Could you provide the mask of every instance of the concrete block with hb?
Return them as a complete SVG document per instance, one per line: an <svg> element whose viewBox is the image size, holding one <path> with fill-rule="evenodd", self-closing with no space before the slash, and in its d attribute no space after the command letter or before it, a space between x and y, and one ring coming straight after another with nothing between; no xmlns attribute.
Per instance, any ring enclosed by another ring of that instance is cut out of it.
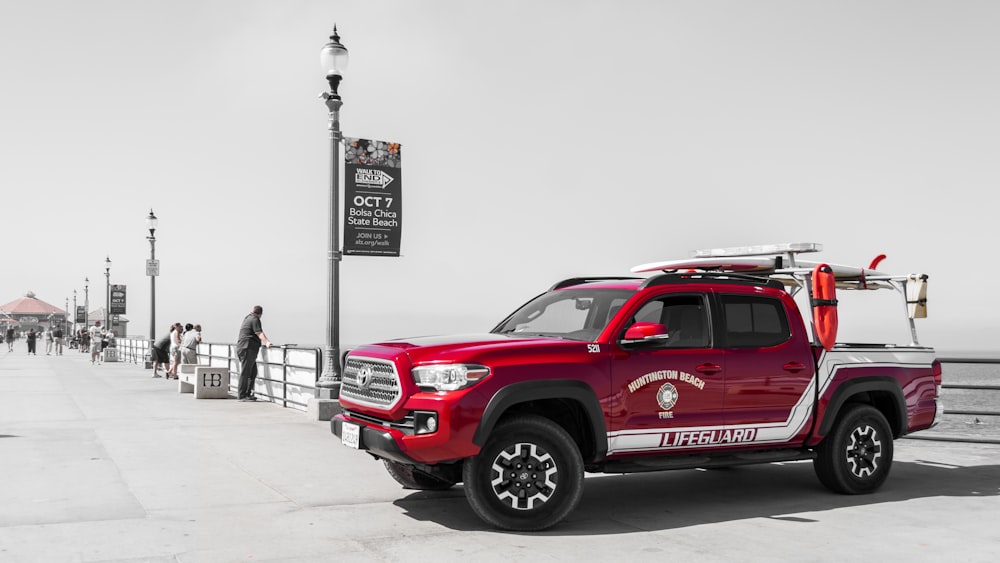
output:
<svg viewBox="0 0 1000 563"><path fill-rule="evenodd" d="M230 374L226 366L207 366L192 364L181 364L178 376L178 393L194 393L195 399L227 399L229 396Z"/></svg>

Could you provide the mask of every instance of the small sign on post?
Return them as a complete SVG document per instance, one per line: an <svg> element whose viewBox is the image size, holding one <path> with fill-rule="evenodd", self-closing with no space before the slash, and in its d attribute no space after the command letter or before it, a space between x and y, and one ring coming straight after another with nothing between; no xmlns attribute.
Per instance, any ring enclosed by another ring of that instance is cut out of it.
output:
<svg viewBox="0 0 1000 563"><path fill-rule="evenodd" d="M153 277L159 276L159 260L155 259L146 259L146 276Z"/></svg>

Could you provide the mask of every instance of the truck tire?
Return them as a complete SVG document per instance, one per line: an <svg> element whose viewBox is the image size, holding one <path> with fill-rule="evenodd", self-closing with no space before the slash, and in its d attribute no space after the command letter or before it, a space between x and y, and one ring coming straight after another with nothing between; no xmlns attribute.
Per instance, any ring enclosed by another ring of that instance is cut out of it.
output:
<svg viewBox="0 0 1000 563"><path fill-rule="evenodd" d="M420 471L414 467L385 459L383 459L384 466L391 477L406 489L421 490L445 490L451 488L455 483L452 481L442 479Z"/></svg>
<svg viewBox="0 0 1000 563"><path fill-rule="evenodd" d="M465 461L463 468L463 479L467 498L474 512L486 523L501 529L520 531L538 531L555 525L574 509L582 496L584 467L578 446L563 428L549 419L534 415L518 415L498 424L478 455Z"/></svg>
<svg viewBox="0 0 1000 563"><path fill-rule="evenodd" d="M832 431L819 445L814 463L814 470L821 483L832 491L843 494L866 494L877 490L888 476L893 461L893 437L885 416L872 406L863 404L847 405L840 415Z"/></svg>

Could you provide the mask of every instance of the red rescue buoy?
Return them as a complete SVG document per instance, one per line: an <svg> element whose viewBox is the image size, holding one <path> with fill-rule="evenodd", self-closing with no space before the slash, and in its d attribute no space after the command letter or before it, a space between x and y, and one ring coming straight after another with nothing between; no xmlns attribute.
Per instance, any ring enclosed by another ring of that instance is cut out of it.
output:
<svg viewBox="0 0 1000 563"><path fill-rule="evenodd" d="M813 320L817 339L826 351L831 350L836 341L838 326L838 320L835 278L831 267L826 264L817 264L812 271L812 284L813 296L811 303L813 310Z"/></svg>

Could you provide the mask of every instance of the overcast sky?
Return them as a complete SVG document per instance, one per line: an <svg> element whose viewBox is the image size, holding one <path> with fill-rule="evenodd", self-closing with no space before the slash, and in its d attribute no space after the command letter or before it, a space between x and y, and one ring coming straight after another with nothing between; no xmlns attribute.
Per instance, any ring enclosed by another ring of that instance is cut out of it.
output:
<svg viewBox="0 0 1000 563"><path fill-rule="evenodd" d="M322 345L325 337L329 160L326 108L316 96L327 88L317 57L335 22L352 59L341 85L343 135L402 143L402 258L344 257L341 268L341 341L345 346L391 337L488 330L514 308L563 277L626 273L635 264L686 257L692 249L778 242L819 242L827 250L809 258L860 265L885 252L882 271L929 274L929 318L916 321L922 343L945 349L995 349L1000 326L985 287L1000 274L1000 263L989 258L996 240L1000 94L1000 3L985 1L504 1L0 0L0 182L3 232L0 304L30 292L61 308L90 278L90 308L104 305L104 256L112 258L111 283L126 284L131 334L149 333L148 245L144 220L151 207L160 219L156 250L162 269L156 285L157 333L174 321L200 323L209 342L234 342L240 321L254 304L264 305L263 327L274 342Z"/></svg>

